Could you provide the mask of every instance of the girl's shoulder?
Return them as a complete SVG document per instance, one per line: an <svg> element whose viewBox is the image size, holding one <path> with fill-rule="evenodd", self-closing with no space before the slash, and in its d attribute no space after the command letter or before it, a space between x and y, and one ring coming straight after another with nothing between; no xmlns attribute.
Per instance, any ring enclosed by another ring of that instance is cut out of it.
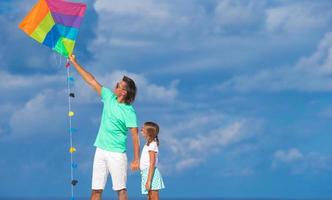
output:
<svg viewBox="0 0 332 200"><path fill-rule="evenodd" d="M156 140L154 140L150 142L152 143L150 144L156 145L157 145L157 144Z"/></svg>
<svg viewBox="0 0 332 200"><path fill-rule="evenodd" d="M150 150L158 152L158 146L156 141L153 141L149 143L149 146L146 142L145 146L150 152Z"/></svg>

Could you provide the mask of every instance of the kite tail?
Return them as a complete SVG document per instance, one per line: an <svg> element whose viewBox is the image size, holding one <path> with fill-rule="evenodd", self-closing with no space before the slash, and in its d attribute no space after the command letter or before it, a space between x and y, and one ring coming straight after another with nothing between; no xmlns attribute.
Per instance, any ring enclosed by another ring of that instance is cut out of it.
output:
<svg viewBox="0 0 332 200"><path fill-rule="evenodd" d="M75 114L72 110L71 103L71 99L76 97L75 96L75 95L71 90L72 87L74 82L74 79L71 74L70 69L70 64L68 58L67 61L66 65L67 71L67 84L68 104L68 114L69 128L70 142L70 146L69 150L70 154L70 160L71 168L70 166L71 190L71 200L74 200L74 186L79 182L75 179L74 175L74 171L77 167L77 165L74 161L74 152L76 152L76 148L73 145L73 132L77 131L76 130L72 125L72 118Z"/></svg>

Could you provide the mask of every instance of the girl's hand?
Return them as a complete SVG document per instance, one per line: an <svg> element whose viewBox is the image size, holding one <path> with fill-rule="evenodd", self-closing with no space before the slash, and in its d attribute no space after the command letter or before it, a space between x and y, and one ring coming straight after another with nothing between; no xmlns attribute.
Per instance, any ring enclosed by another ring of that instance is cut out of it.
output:
<svg viewBox="0 0 332 200"><path fill-rule="evenodd" d="M151 188L151 182L147 181L145 185L146 190L148 190L148 192Z"/></svg>

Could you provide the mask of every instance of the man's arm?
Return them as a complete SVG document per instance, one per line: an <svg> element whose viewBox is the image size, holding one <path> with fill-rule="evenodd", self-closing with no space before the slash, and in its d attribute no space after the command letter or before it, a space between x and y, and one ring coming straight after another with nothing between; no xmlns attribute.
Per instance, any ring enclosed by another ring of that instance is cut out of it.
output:
<svg viewBox="0 0 332 200"><path fill-rule="evenodd" d="M140 148L138 132L138 128L130 128L131 133L132 137L133 145L134 154L134 158L132 162L131 163L131 169L134 170L138 170L139 168L139 158Z"/></svg>
<svg viewBox="0 0 332 200"><path fill-rule="evenodd" d="M102 85L96 80L94 76L83 68L77 61L75 57L75 55L70 55L70 57L69 58L73 65L77 71L88 84L95 90L96 90L99 96L101 95L101 91Z"/></svg>

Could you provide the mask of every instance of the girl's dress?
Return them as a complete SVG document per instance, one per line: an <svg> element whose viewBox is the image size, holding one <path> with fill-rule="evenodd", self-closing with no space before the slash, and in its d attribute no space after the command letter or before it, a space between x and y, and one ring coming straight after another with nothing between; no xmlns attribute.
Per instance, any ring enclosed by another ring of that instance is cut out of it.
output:
<svg viewBox="0 0 332 200"><path fill-rule="evenodd" d="M142 194L148 194L148 192L145 187L146 182L147 180L150 162L149 153L149 151L153 151L156 152L156 158L155 167L152 179L151 186L151 190L159 190L165 188L165 186L160 172L158 169L158 146L156 142L157 141L152 141L149 145L149 147L146 143L143 148L140 161L141 179L141 188Z"/></svg>

